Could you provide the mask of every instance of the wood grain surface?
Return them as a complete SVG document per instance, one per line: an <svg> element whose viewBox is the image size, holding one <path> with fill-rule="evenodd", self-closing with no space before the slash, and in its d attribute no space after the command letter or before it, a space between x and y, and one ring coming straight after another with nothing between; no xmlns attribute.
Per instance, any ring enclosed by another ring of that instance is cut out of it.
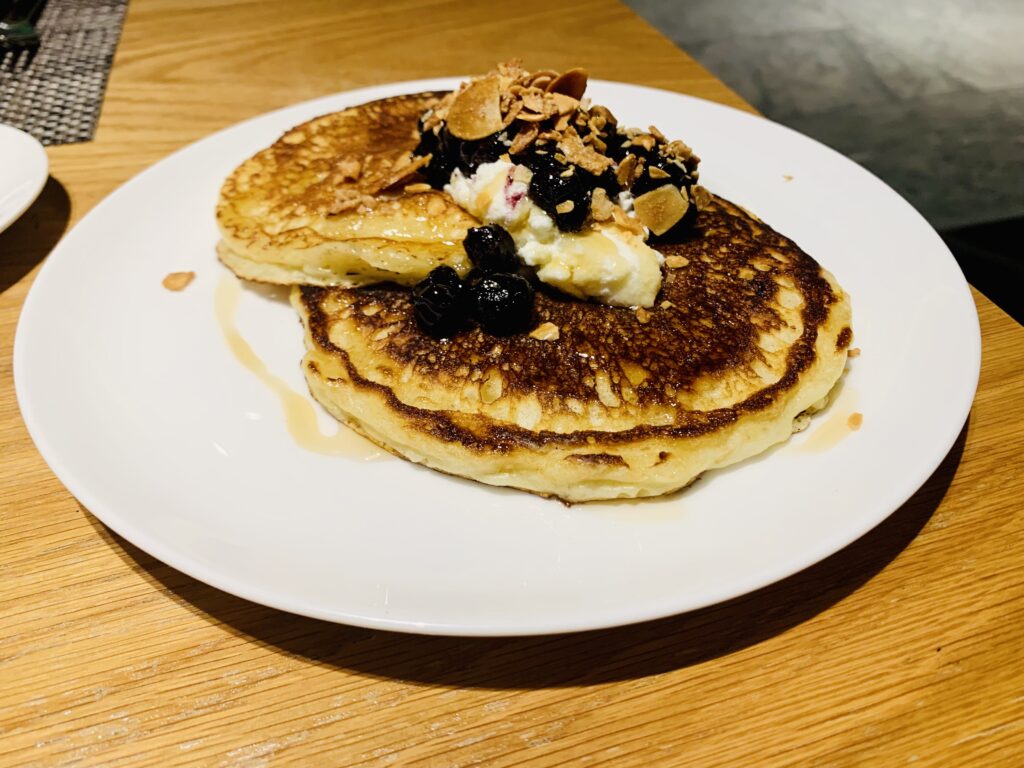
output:
<svg viewBox="0 0 1024 768"><path fill-rule="evenodd" d="M52 177L38 203L0 238L0 523L0 766L616 765L1018 766L1024 764L1024 487L1021 453L1024 330L976 292L984 343L983 374L974 408L954 449L921 491L876 530L817 566L756 593L687 615L610 631L525 639L455 639L374 632L299 618L228 596L165 566L107 530L72 498L39 457L20 419L12 384L11 349L18 313L39 264L68 227L129 176L195 139L245 118L297 101L367 84L479 71L516 54L535 67L585 66L594 76L664 87L743 107L741 100L624 7L607 0L526 0L505 4L411 0L364 2L132 1L95 142L51 148Z"/></svg>

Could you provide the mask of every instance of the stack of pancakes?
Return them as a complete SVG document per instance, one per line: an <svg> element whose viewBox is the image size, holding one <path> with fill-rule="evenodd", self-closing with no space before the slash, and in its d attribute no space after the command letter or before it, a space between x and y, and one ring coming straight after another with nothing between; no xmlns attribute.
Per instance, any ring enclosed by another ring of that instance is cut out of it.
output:
<svg viewBox="0 0 1024 768"><path fill-rule="evenodd" d="M223 262L245 279L293 285L292 301L306 329L305 373L312 395L338 419L396 455L447 473L572 501L653 496L681 489L705 470L738 462L788 438L799 415L821 407L843 371L851 338L849 299L831 275L791 241L735 205L717 197L699 214L693 234L683 242L653 245L666 257L664 281L654 308L635 310L586 302L543 289L537 290L536 320L543 332L497 337L477 329L443 340L424 333L413 318L410 286L441 263L469 270L461 243L467 229L479 223L442 193L417 182L409 152L417 142L417 119L439 94L417 94L378 101L316 119L296 128L240 166L224 185L217 212L223 238L218 251Z"/></svg>

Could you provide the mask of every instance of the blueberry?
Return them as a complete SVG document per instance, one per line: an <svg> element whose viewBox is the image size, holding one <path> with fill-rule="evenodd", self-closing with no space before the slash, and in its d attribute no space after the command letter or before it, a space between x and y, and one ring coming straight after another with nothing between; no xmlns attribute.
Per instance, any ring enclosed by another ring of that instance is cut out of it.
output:
<svg viewBox="0 0 1024 768"><path fill-rule="evenodd" d="M430 162L421 171L426 177L429 184L436 189L440 189L449 182L452 171L459 165L461 146L463 142L450 134L447 129L442 127L435 134L433 131L421 132L419 143L413 151L413 155L424 156L428 154L432 155Z"/></svg>
<svg viewBox="0 0 1024 768"><path fill-rule="evenodd" d="M506 272L513 273L517 271L519 264L516 254L516 247L512 237L504 228L496 224L489 224L484 226L469 229L463 243L464 248L472 264L483 273Z"/></svg>
<svg viewBox="0 0 1024 768"><path fill-rule="evenodd" d="M606 145L605 154L619 163L631 149L622 146L627 139L626 135L615 130L613 131L607 131L603 140Z"/></svg>
<svg viewBox="0 0 1024 768"><path fill-rule="evenodd" d="M431 271L426 278L419 282L413 289L413 314L420 328L429 334L439 338L452 336L466 326L467 314L466 289L455 270L447 266L440 266Z"/></svg>
<svg viewBox="0 0 1024 768"><path fill-rule="evenodd" d="M670 182L678 188L690 188L694 183L694 179L682 164L667 157L659 149L644 155L646 160L643 172L635 181L631 189L634 195L638 196ZM651 168L657 168L660 172L653 178L650 173Z"/></svg>
<svg viewBox="0 0 1024 768"><path fill-rule="evenodd" d="M534 289L526 279L516 274L496 273L485 277L471 288L471 305L473 316L485 331L494 335L504 336L524 332L531 327L533 316Z"/></svg>
<svg viewBox="0 0 1024 768"><path fill-rule="evenodd" d="M528 193L533 202L553 218L558 228L564 231L572 232L580 230L588 215L593 188L587 185L587 181L577 167L552 161L543 160L535 163Z"/></svg>
<svg viewBox="0 0 1024 768"><path fill-rule="evenodd" d="M479 140L462 142L459 147L459 166L465 173L472 173L482 164L496 161L500 156L508 151L508 147L502 139L508 135L503 132L499 132Z"/></svg>

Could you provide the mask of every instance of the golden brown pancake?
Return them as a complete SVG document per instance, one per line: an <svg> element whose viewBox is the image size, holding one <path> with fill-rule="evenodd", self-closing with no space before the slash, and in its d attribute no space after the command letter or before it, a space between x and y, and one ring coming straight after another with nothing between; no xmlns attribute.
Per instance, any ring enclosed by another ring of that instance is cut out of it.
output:
<svg viewBox="0 0 1024 768"><path fill-rule="evenodd" d="M221 260L242 278L279 284L348 285L387 280L413 285L435 267L446 263L463 274L470 268L461 244L467 229L479 223L442 192L419 186L420 191L407 191L408 182L416 182L410 151L416 144L415 130L418 117L439 99L440 93L422 93L383 99L320 117L291 129L274 144L246 161L224 182L217 208L217 219L223 238L217 249Z"/></svg>
<svg viewBox="0 0 1024 768"><path fill-rule="evenodd" d="M575 300L554 293L537 292L536 324L551 323L558 329L557 338L544 340L525 334L500 338L476 329L442 341L425 334L414 322L410 289L388 284L351 289L304 286L293 289L292 300L305 325L308 348L303 367L312 393L335 417L398 455L448 473L572 501L660 495L685 486L705 470L736 463L790 437L797 416L821 405L843 371L851 338L849 299L831 276L794 243L736 206L717 197L699 216L693 236L685 242L657 246L666 257L666 276L654 309L637 311Z"/></svg>

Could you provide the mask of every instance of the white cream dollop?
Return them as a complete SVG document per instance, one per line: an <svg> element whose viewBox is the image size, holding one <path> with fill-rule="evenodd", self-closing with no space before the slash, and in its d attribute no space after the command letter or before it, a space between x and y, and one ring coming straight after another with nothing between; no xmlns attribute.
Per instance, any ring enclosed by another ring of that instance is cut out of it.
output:
<svg viewBox="0 0 1024 768"><path fill-rule="evenodd" d="M652 307L661 285L663 256L647 245L639 235L609 222L575 233L562 232L545 212L531 202L527 194L529 184L515 179L515 165L505 160L480 165L475 173L468 177L456 168L444 190L463 208L484 222L499 224L509 231L515 241L520 258L527 264L536 268L540 280L578 298L594 299L605 304L630 307Z"/></svg>

